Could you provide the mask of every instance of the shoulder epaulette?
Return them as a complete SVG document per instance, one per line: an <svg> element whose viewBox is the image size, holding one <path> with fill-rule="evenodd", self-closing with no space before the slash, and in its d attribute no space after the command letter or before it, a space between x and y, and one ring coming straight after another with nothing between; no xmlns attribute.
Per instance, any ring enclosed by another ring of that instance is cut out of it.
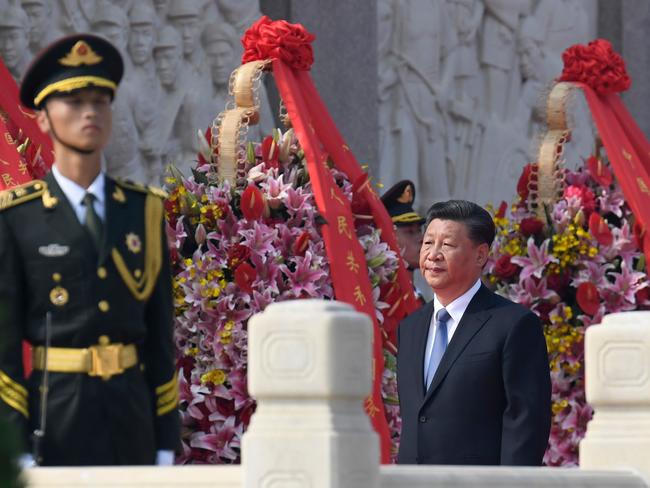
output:
<svg viewBox="0 0 650 488"><path fill-rule="evenodd" d="M164 199L168 197L168 194L163 190L161 188L150 185L146 185L139 183L134 182L130 180L122 179L116 179L117 183L124 188L144 193L151 193L154 195Z"/></svg>
<svg viewBox="0 0 650 488"><path fill-rule="evenodd" d="M13 207L20 204L40 197L47 189L47 183L41 180L33 180L29 182L0 192L0 211Z"/></svg>

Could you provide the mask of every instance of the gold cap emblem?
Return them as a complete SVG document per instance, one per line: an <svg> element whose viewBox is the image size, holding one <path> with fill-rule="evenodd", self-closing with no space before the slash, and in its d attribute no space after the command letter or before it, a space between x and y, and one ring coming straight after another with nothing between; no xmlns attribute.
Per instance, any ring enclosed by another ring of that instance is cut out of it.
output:
<svg viewBox="0 0 650 488"><path fill-rule="evenodd" d="M81 40L74 44L71 50L64 57L59 59L59 63L62 65L72 67L77 67L81 65L87 65L89 66L97 64L102 61L103 58L93 51L89 44L85 41Z"/></svg>

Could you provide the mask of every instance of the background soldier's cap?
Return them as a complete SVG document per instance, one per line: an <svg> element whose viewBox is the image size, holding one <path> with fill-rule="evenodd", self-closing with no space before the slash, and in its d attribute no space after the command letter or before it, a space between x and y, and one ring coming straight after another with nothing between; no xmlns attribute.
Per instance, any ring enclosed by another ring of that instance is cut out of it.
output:
<svg viewBox="0 0 650 488"><path fill-rule="evenodd" d="M24 6L25 5L37 5L48 6L48 4L46 0L21 0L21 4Z"/></svg>
<svg viewBox="0 0 650 488"><path fill-rule="evenodd" d="M14 6L10 6L2 10L0 17L0 27L11 28L16 28L29 29L29 19L27 15L23 9L19 7Z"/></svg>
<svg viewBox="0 0 650 488"><path fill-rule="evenodd" d="M129 21L130 25L152 25L155 23L156 15L154 8L146 2L140 1L135 3L129 12Z"/></svg>
<svg viewBox="0 0 650 488"><path fill-rule="evenodd" d="M97 87L109 90L113 95L122 77L124 69L122 57L114 46L104 39L90 34L76 34L59 39L41 51L36 57L27 70L20 87L20 99L22 104L30 108L38 108L48 96L55 94L68 93L82 88Z"/></svg>
<svg viewBox="0 0 650 488"><path fill-rule="evenodd" d="M98 4L98 5L92 16L91 23L92 26L97 26L101 24L115 25L123 28L127 27L129 23L127 15L121 8L108 2L103 2Z"/></svg>
<svg viewBox="0 0 650 488"><path fill-rule="evenodd" d="M197 17L200 15L201 5L197 1L193 0L172 0L168 11L167 15L169 19L188 17Z"/></svg>
<svg viewBox="0 0 650 488"><path fill-rule="evenodd" d="M381 198L395 226L403 226L415 224L421 225L425 222L424 218L414 211L413 204L415 197L415 187L412 181L406 180L402 180L394 185L383 194Z"/></svg>
<svg viewBox="0 0 650 488"><path fill-rule="evenodd" d="M165 48L173 48L180 49L182 42L181 36L176 29L169 25L165 25L159 32L153 48L155 50Z"/></svg>
<svg viewBox="0 0 650 488"><path fill-rule="evenodd" d="M230 25L224 22L222 23L218 23L204 30L201 36L201 39L204 47L217 42L224 42L233 45L238 41L237 31Z"/></svg>

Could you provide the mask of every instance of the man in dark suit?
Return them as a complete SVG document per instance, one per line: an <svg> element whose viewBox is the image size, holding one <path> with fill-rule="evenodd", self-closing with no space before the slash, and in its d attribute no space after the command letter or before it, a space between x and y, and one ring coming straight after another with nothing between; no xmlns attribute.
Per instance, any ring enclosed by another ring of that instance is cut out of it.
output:
<svg viewBox="0 0 650 488"><path fill-rule="evenodd" d="M403 424L398 462L404 464L536 465L541 465L550 430L550 379L547 352L541 324L537 316L527 309L495 294L482 285L480 279L495 233L493 221L488 212L474 203L463 201L450 201L434 204L429 210L420 258L420 268L435 294L434 300L404 319L398 329L398 348L397 369L399 397Z"/></svg>
<svg viewBox="0 0 650 488"><path fill-rule="evenodd" d="M170 464L180 441L172 323L173 312L171 280L160 192L135 184L113 180L101 171L101 151L109 139L111 128L111 101L124 70L118 50L105 40L89 35L76 35L59 40L47 48L30 67L21 86L21 103L37 110L37 123L53 140L55 162L51 172L42 179L0 193L0 412L21 430L25 450L30 443L30 433L47 425L36 456L44 465ZM21 353L21 340L32 343L34 373L25 381ZM50 389L41 394L46 370ZM46 327L46 313L52 318Z"/></svg>

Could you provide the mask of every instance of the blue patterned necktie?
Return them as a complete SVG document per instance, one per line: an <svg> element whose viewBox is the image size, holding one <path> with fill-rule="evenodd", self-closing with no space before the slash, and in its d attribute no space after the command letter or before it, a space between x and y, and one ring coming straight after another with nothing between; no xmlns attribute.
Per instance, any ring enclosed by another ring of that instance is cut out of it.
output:
<svg viewBox="0 0 650 488"><path fill-rule="evenodd" d="M425 388L428 389L437 369L447 347L448 340L447 325L447 321L451 318L449 313L443 308L437 312L435 325L436 329L433 346L426 373L425 384Z"/></svg>

